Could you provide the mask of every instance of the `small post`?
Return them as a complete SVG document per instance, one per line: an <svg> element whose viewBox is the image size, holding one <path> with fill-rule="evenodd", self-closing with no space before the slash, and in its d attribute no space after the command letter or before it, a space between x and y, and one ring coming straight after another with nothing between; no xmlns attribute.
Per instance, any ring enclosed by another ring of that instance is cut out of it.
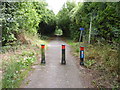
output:
<svg viewBox="0 0 120 90"><path fill-rule="evenodd" d="M81 30L79 41L79 42L83 42L83 38L82 34L83 30Z"/></svg>
<svg viewBox="0 0 120 90"><path fill-rule="evenodd" d="M92 27L92 15L91 17L90 25L89 32L89 38L88 43L90 44L91 39L91 35Z"/></svg>
<svg viewBox="0 0 120 90"><path fill-rule="evenodd" d="M43 43L41 46L41 64L45 64L46 63L45 60L45 45Z"/></svg>
<svg viewBox="0 0 120 90"><path fill-rule="evenodd" d="M83 42L83 34L84 28L80 28L78 29L82 32L80 32L79 43L80 45L80 42Z"/></svg>
<svg viewBox="0 0 120 90"><path fill-rule="evenodd" d="M82 47L84 46L80 47L80 65L84 65L84 47Z"/></svg>
<svg viewBox="0 0 120 90"><path fill-rule="evenodd" d="M64 65L66 64L65 55L65 45L62 45L62 57L61 64L65 64Z"/></svg>

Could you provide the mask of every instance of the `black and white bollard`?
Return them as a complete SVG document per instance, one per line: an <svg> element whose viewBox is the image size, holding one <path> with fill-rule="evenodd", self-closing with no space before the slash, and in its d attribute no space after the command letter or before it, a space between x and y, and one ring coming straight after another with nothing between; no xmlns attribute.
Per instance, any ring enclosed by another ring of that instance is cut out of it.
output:
<svg viewBox="0 0 120 90"><path fill-rule="evenodd" d="M46 63L45 60L45 45L43 43L41 46L41 64L45 64Z"/></svg>
<svg viewBox="0 0 120 90"><path fill-rule="evenodd" d="M84 65L84 47L80 47L80 65Z"/></svg>
<svg viewBox="0 0 120 90"><path fill-rule="evenodd" d="M65 64L64 65L66 64L65 55L65 45L62 45L62 57L61 64Z"/></svg>

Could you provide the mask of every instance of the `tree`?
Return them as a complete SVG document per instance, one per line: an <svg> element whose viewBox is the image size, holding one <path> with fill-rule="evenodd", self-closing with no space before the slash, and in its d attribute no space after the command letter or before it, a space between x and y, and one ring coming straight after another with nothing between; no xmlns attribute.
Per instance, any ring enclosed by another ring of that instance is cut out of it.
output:
<svg viewBox="0 0 120 90"><path fill-rule="evenodd" d="M3 31L2 35L3 34L2 42L3 44L1 45L5 45L5 44L10 42L17 41L18 39L18 35L21 33L30 33L34 35L38 33L42 33L42 29L43 30L47 33L52 32L54 32L56 25L56 20L55 15L52 10L47 9L47 5L48 5L45 1L41 0L42 1L30 2L2 2L2 6L1 4L2 10L2 16L1 14L2 20L2 27ZM43 22L46 27L40 26L40 22L41 23Z"/></svg>
<svg viewBox="0 0 120 90"><path fill-rule="evenodd" d="M92 21L91 34L92 40L98 39L98 38L102 38L108 41L116 41L120 33L119 23L120 22L119 19L118 20L120 14L119 9L120 9L119 4L120 6L119 2L83 2L85 3L80 3L71 9L68 8L66 4L63 7L59 12L57 16L58 18L58 25L63 31L64 34L64 31L68 31L69 32L69 36L74 40L77 40L78 42L79 37L79 33L78 29L81 27L84 27L85 29L84 36L87 37L88 37L90 24L91 19L92 17ZM86 38L87 40L89 39L87 38ZM95 36L96 38L94 38Z"/></svg>
<svg viewBox="0 0 120 90"><path fill-rule="evenodd" d="M69 35L70 37L70 33L69 26L71 22L70 19L70 11L76 6L75 2L69 2L69 1L65 4L64 4L62 8L57 15L57 23L58 27L62 29L63 31L63 35L68 37Z"/></svg>

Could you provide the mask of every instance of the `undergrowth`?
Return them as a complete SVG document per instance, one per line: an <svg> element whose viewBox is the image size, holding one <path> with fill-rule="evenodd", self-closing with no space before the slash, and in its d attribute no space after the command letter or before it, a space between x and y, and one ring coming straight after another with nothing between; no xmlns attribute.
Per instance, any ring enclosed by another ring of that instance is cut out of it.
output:
<svg viewBox="0 0 120 90"><path fill-rule="evenodd" d="M95 44L87 44L83 43L79 44L78 42L74 42L70 40L67 42L72 46L73 50L75 56L79 56L79 47L81 46L85 46L85 58L84 63L85 67L91 69L91 70L95 70L100 72L100 77L98 74L98 77L94 80L93 80L95 88L96 87L107 87L116 88L120 88L119 85L120 87L119 80L120 82L118 72L119 72L118 65L119 67L118 62L118 51L115 47L114 49L114 46L107 44L101 44L103 45Z"/></svg>
<svg viewBox="0 0 120 90"><path fill-rule="evenodd" d="M41 44L48 44L45 41L41 40L40 39L37 35L35 36L33 36L29 34L24 34L25 39L30 43L26 44L17 44L17 43L11 46L7 46L3 47L3 49L0 55L2 56L2 70L3 74L2 81L2 88L19 88L22 82L28 74L28 72L32 70L31 66L38 60L40 54L40 50Z"/></svg>
<svg viewBox="0 0 120 90"><path fill-rule="evenodd" d="M4 70L2 84L3 84L2 88L18 88L21 82L27 74L31 69L31 67L30 67L37 59L34 52L23 52L22 54L10 57L10 58L9 62L3 62L3 72Z"/></svg>

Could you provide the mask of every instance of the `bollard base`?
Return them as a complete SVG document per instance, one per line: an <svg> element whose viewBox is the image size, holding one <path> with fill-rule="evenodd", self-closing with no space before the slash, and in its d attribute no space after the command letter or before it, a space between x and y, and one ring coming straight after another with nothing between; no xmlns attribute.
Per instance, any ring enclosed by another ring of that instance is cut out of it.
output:
<svg viewBox="0 0 120 90"><path fill-rule="evenodd" d="M62 61L61 63L62 65L66 65L66 61Z"/></svg>
<svg viewBox="0 0 120 90"><path fill-rule="evenodd" d="M45 64L46 62L45 61L41 61L41 64Z"/></svg>
<svg viewBox="0 0 120 90"><path fill-rule="evenodd" d="M84 63L83 62L79 62L81 63L79 64L84 66Z"/></svg>
<svg viewBox="0 0 120 90"><path fill-rule="evenodd" d="M84 65L84 58L80 58L80 65Z"/></svg>

